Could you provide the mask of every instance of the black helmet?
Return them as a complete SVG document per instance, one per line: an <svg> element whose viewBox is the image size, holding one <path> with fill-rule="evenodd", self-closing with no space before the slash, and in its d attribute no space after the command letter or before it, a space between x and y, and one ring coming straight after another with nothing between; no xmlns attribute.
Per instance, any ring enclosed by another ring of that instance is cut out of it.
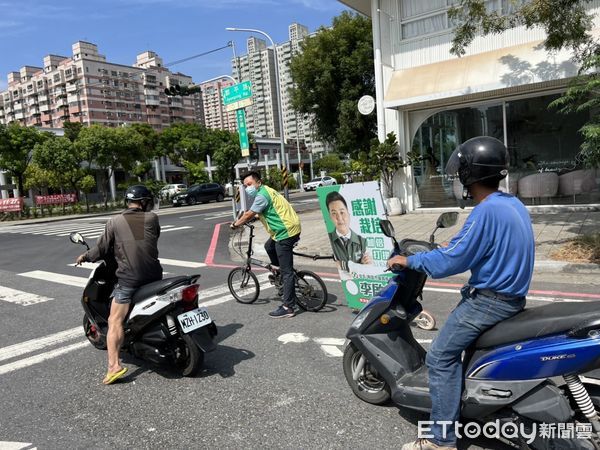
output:
<svg viewBox="0 0 600 450"><path fill-rule="evenodd" d="M480 136L468 140L456 148L449 159L445 170L447 175L453 177L458 175L460 181L463 186L468 187L474 183L482 180L494 178L500 180L506 177L508 173L509 157L507 149L503 143L496 138L485 136Z"/></svg>
<svg viewBox="0 0 600 450"><path fill-rule="evenodd" d="M149 211L153 209L154 205L154 200L151 192L146 186L142 185L135 185L128 188L125 194L125 199L127 204L132 201L140 202L144 211Z"/></svg>

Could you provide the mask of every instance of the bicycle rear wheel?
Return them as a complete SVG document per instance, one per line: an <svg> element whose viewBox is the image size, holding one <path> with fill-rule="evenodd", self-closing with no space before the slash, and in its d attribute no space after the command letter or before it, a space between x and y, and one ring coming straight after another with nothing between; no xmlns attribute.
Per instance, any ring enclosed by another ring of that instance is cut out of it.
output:
<svg viewBox="0 0 600 450"><path fill-rule="evenodd" d="M241 303L248 304L252 303L257 300L260 292L260 288L258 280L256 276L252 271L245 267L239 267L234 269L229 273L228 280L228 286L231 293L236 300Z"/></svg>
<svg viewBox="0 0 600 450"><path fill-rule="evenodd" d="M305 310L315 312L323 308L327 302L328 296L326 285L318 275L309 271L298 271L296 273L295 290L298 306Z"/></svg>

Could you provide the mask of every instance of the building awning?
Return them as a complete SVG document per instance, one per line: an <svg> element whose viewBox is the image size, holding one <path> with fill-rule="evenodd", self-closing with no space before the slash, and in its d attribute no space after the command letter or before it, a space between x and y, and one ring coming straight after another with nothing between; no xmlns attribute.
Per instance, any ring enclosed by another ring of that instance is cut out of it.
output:
<svg viewBox="0 0 600 450"><path fill-rule="evenodd" d="M339 2L363 14L367 16L371 16L371 0L339 0Z"/></svg>
<svg viewBox="0 0 600 450"><path fill-rule="evenodd" d="M572 53L565 51L549 54L541 47L542 41L538 41L520 45L453 59L394 72L387 88L384 103L385 108L415 109L445 105L466 101L503 96L508 94L564 86L568 79L576 75L578 68L572 60Z"/></svg>

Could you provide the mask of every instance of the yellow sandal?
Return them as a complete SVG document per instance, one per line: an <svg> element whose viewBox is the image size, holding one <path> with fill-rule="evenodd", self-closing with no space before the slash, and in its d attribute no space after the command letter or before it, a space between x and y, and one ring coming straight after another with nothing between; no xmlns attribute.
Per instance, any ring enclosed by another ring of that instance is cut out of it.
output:
<svg viewBox="0 0 600 450"><path fill-rule="evenodd" d="M107 372L106 376L102 382L104 385L108 385L113 383L124 376L128 370L127 368L122 368L122 369L118 371L113 373Z"/></svg>

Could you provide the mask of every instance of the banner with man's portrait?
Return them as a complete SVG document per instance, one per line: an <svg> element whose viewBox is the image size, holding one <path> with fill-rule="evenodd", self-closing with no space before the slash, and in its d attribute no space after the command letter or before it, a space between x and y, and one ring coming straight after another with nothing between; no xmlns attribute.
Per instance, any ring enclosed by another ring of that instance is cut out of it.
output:
<svg viewBox="0 0 600 450"><path fill-rule="evenodd" d="M374 182L357 183L319 187L317 193L334 257L341 279L348 306L353 309L361 309L388 281L391 274L386 271L386 262L393 247L392 240L384 235L379 224L380 220L387 219L379 183Z"/></svg>

